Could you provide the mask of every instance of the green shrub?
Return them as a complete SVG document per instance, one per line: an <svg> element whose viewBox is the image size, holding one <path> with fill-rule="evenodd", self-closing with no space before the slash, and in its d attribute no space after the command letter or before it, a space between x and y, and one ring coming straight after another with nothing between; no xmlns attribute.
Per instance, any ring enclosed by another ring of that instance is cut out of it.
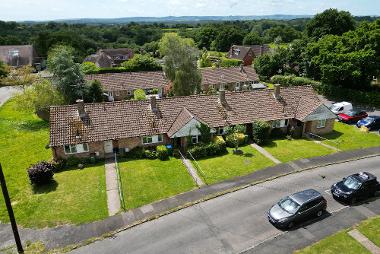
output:
<svg viewBox="0 0 380 254"><path fill-rule="evenodd" d="M226 136L226 143L227 147L235 148L238 146L240 146L246 143L248 139L247 135L246 135L242 133L236 133L238 132L234 133L233 133Z"/></svg>
<svg viewBox="0 0 380 254"><path fill-rule="evenodd" d="M136 89L135 91L134 89L134 99L137 100L144 100L146 99L146 95L144 91L145 90L140 89Z"/></svg>
<svg viewBox="0 0 380 254"><path fill-rule="evenodd" d="M211 135L212 135L210 131L210 127L209 127L206 125L202 123L201 124L197 126L198 131L199 130L201 138L201 141L204 143L209 143L211 140Z"/></svg>
<svg viewBox="0 0 380 254"><path fill-rule="evenodd" d="M268 140L271 127L267 122L261 121L254 121L253 124L253 141L259 145L263 144Z"/></svg>
<svg viewBox="0 0 380 254"><path fill-rule="evenodd" d="M157 155L156 151L151 150L147 149L148 150L144 150L144 157L148 159L153 159L151 160L156 159L157 159Z"/></svg>
<svg viewBox="0 0 380 254"><path fill-rule="evenodd" d="M82 163L82 160L75 156L69 156L65 161L65 166L68 167L74 167L75 165L75 168L78 164Z"/></svg>
<svg viewBox="0 0 380 254"><path fill-rule="evenodd" d="M143 147L136 147L134 148L128 152L126 153L126 157L134 159L140 159L144 158L144 151Z"/></svg>
<svg viewBox="0 0 380 254"><path fill-rule="evenodd" d="M242 63L242 61L237 59L230 59L225 57L221 57L220 60L220 66L223 67L231 67L240 66Z"/></svg>
<svg viewBox="0 0 380 254"><path fill-rule="evenodd" d="M227 152L226 147L226 145L224 141L222 137L223 142L218 138L217 137L216 142L211 142L207 144L199 144L194 146L188 150L192 155L195 159L198 159L210 156L214 156L222 154L224 154Z"/></svg>
<svg viewBox="0 0 380 254"><path fill-rule="evenodd" d="M275 75L270 78L272 83L276 83L286 87L289 86L296 86L309 85L316 86L320 84L320 82L315 81L311 79L303 77L298 77L294 75Z"/></svg>
<svg viewBox="0 0 380 254"><path fill-rule="evenodd" d="M51 181L53 177L55 168L53 164L50 163L45 161L42 161L38 163L33 165L27 170L28 174L31 184L40 185L45 184Z"/></svg>
<svg viewBox="0 0 380 254"><path fill-rule="evenodd" d="M230 125L232 126L228 126L224 128L224 131L226 135L228 135L234 133L246 133L246 126L244 125Z"/></svg>
<svg viewBox="0 0 380 254"><path fill-rule="evenodd" d="M161 160L168 160L169 158L169 152L166 146L162 145L156 147L156 151L157 157Z"/></svg>

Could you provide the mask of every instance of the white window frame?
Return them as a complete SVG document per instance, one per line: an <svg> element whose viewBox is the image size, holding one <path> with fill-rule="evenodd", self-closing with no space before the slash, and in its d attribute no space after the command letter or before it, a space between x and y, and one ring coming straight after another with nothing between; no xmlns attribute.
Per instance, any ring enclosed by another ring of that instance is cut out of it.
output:
<svg viewBox="0 0 380 254"><path fill-rule="evenodd" d="M162 134L158 134L160 135L146 136L142 137L142 142L144 145L149 144L154 144L163 142L163 136Z"/></svg>
<svg viewBox="0 0 380 254"><path fill-rule="evenodd" d="M199 136L197 135L193 135L192 137L191 135L191 140L192 144L196 144L199 143Z"/></svg>
<svg viewBox="0 0 380 254"><path fill-rule="evenodd" d="M65 155L66 154L75 154L89 152L89 147L87 143L82 143L84 144L65 145L64 148Z"/></svg>
<svg viewBox="0 0 380 254"><path fill-rule="evenodd" d="M224 127L219 127L218 131L218 135L224 135L225 133Z"/></svg>
<svg viewBox="0 0 380 254"><path fill-rule="evenodd" d="M328 120L324 119L319 119L321 120L317 120L317 124L316 128L320 129L321 128L325 128L326 126L326 121Z"/></svg>
<svg viewBox="0 0 380 254"><path fill-rule="evenodd" d="M283 119L281 120L276 120L272 121L272 128L283 128L288 126L288 121L289 123L288 119Z"/></svg>

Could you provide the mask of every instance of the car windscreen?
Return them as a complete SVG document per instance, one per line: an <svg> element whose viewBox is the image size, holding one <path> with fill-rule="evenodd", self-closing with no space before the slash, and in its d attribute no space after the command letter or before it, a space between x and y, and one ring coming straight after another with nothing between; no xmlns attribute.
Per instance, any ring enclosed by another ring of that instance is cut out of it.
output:
<svg viewBox="0 0 380 254"><path fill-rule="evenodd" d="M279 205L279 206L287 212L293 214L297 211L300 206L298 203L291 199L291 198L288 197L283 199L278 203Z"/></svg>
<svg viewBox="0 0 380 254"><path fill-rule="evenodd" d="M367 124L371 123L375 120L373 119L375 118L369 117L366 118L362 120Z"/></svg>
<svg viewBox="0 0 380 254"><path fill-rule="evenodd" d="M330 109L333 111L338 111L341 106L336 105L332 105Z"/></svg>
<svg viewBox="0 0 380 254"><path fill-rule="evenodd" d="M346 113L348 116L352 116L351 117L356 115L358 113L354 111L349 111Z"/></svg>
<svg viewBox="0 0 380 254"><path fill-rule="evenodd" d="M349 177L345 179L343 183L347 188L355 190L359 189L361 185L361 181L360 183L355 177L349 176Z"/></svg>

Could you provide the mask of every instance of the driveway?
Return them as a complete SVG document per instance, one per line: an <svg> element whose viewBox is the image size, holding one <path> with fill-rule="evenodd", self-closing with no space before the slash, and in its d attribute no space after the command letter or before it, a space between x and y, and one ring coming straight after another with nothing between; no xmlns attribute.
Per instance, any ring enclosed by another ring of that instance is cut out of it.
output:
<svg viewBox="0 0 380 254"><path fill-rule="evenodd" d="M8 86L4 87L0 87L0 106L1 106L17 92L22 90L21 89L20 87L11 87Z"/></svg>
<svg viewBox="0 0 380 254"><path fill-rule="evenodd" d="M350 212L350 209L335 201L327 191L332 184L345 176L356 172L360 169L380 176L380 156L318 168L293 174L246 188L190 207L149 222L145 223L121 232L112 237L96 242L73 251L72 253L239 253L245 250L253 250L262 246L263 242L271 242L272 245L276 245L276 239L288 234L299 241L296 246L291 244L281 246L281 253L291 253L295 248L300 248L320 239L331 233L322 223L331 217L333 221L344 211L346 213L343 220L337 220L334 230L345 227L357 222L357 215ZM333 215L323 221L312 223L311 226L317 228L318 235L313 235L306 227L289 232L284 232L275 228L267 221L266 214L267 210L282 197L307 188L313 188L321 192L328 201L328 212ZM380 199L371 202L379 207ZM375 214L375 212L369 213L367 207L366 214ZM367 216L362 215L359 219L363 219ZM302 239L299 234L306 236Z"/></svg>
<svg viewBox="0 0 380 254"><path fill-rule="evenodd" d="M369 115L376 115L380 116L380 109L373 107L361 105L358 105L353 103L353 107L354 109L358 109L366 111ZM329 100L323 96L322 95L318 95L318 96L323 103L328 107L329 107L334 103L336 103L336 101L333 101Z"/></svg>

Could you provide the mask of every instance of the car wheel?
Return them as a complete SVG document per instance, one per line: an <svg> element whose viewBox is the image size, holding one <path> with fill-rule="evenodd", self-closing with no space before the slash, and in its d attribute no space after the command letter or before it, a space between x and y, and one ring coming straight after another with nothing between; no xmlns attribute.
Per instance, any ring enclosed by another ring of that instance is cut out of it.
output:
<svg viewBox="0 0 380 254"><path fill-rule="evenodd" d="M321 210L317 212L317 217L319 217L323 215L323 210Z"/></svg>
<svg viewBox="0 0 380 254"><path fill-rule="evenodd" d="M292 229L294 227L294 223L293 222L289 222L291 223L288 223L287 227L288 229Z"/></svg>

